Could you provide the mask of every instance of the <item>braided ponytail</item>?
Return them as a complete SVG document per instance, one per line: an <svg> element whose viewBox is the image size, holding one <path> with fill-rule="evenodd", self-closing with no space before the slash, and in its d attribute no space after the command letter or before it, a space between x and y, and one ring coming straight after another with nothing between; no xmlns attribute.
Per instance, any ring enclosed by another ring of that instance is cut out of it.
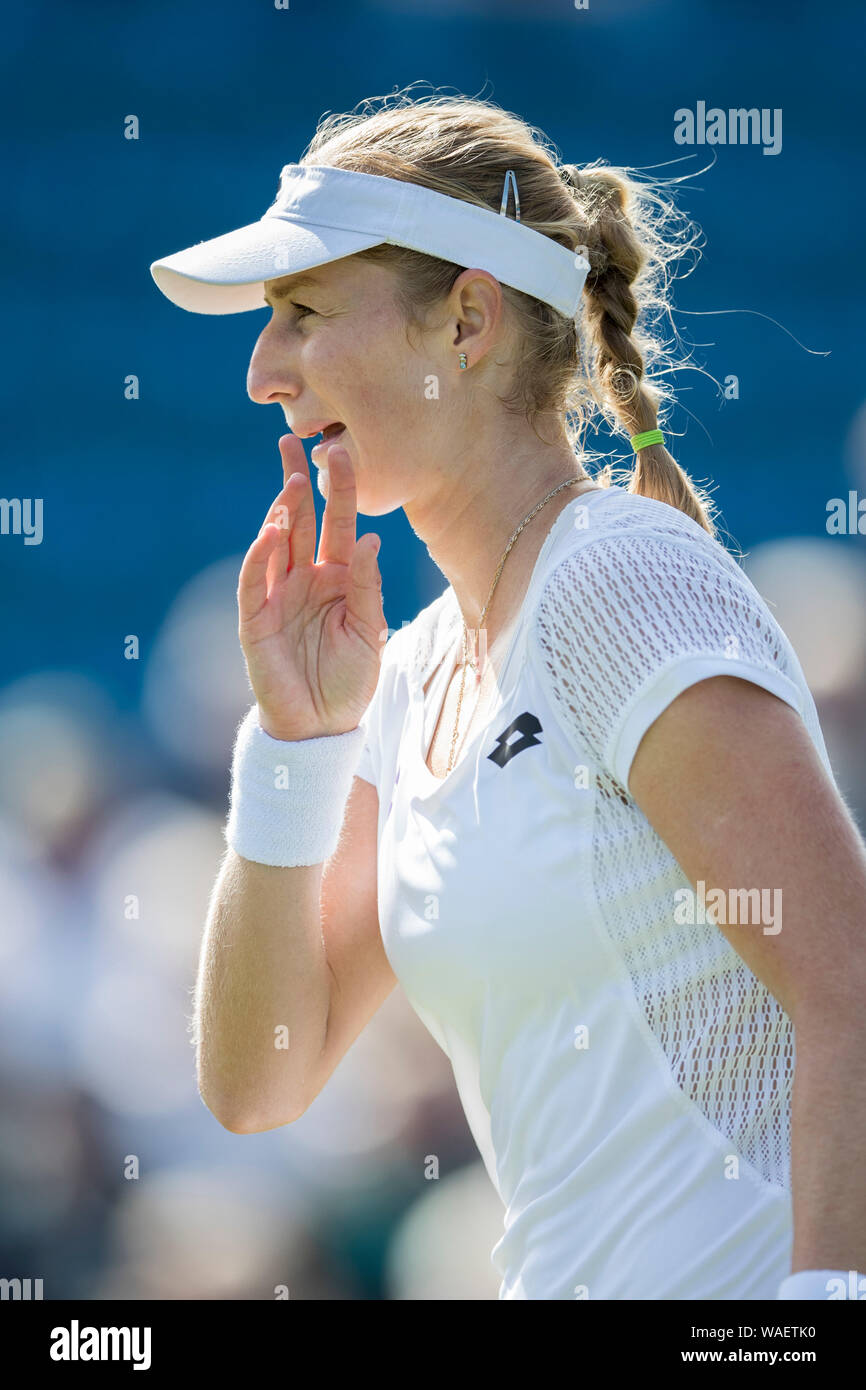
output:
<svg viewBox="0 0 866 1390"><path fill-rule="evenodd" d="M585 355L590 368L590 387L603 413L613 412L613 424L631 436L657 427L660 405L667 393L645 380L645 356L659 345L636 330L641 308L668 307L659 283L672 251L640 204L644 189L620 171L595 165L581 170L575 165L561 165L560 172L571 188L586 227L586 249L591 268L584 287L584 321ZM709 496L696 486L662 443L640 448L627 490L660 500L685 512L713 536L717 533L712 517L715 507ZM612 482L612 467L608 463L598 479L604 486ZM641 238L630 214L639 209L645 235ZM644 195L655 202L659 195Z"/></svg>

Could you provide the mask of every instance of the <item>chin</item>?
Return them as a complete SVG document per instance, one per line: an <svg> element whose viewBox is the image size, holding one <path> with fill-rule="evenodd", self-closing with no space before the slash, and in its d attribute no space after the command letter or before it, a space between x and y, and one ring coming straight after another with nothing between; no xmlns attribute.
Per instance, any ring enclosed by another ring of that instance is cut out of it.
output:
<svg viewBox="0 0 866 1390"><path fill-rule="evenodd" d="M389 514L397 509L401 504L397 502L383 502L373 497L366 496L363 490L358 488L356 479L356 510L359 515L374 517ZM321 466L317 468L316 484L320 495L327 501L328 496L329 476L327 466Z"/></svg>

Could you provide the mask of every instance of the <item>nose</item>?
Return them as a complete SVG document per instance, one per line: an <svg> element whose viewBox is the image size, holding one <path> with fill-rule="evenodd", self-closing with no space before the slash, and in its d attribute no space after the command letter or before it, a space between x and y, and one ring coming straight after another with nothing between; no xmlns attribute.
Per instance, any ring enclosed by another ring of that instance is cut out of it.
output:
<svg viewBox="0 0 866 1390"><path fill-rule="evenodd" d="M290 349L285 341L273 329L273 323L269 323L259 336L250 359L247 376L247 393L253 402L263 404L277 403L284 397L294 397L298 392L298 380L292 367Z"/></svg>

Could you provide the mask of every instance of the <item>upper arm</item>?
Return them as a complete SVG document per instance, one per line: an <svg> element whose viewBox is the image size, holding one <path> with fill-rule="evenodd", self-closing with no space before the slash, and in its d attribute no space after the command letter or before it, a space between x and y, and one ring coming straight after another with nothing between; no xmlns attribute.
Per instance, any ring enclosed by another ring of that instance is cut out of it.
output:
<svg viewBox="0 0 866 1390"><path fill-rule="evenodd" d="M775 695L747 680L720 675L689 687L672 702L644 733L630 769L629 784L635 801L695 887L722 890L724 904L746 903L745 893L757 889L768 893L757 921L718 921L719 929L795 1021L804 1002L837 1007L860 1000L866 983L866 937L862 909L866 896L866 847L849 811L822 762L799 714Z"/></svg>
<svg viewBox="0 0 866 1390"><path fill-rule="evenodd" d="M320 893L320 921L330 981L330 1001L325 1040L307 1105L318 1094L344 1055L398 982L383 948L378 913L377 865L378 794L375 785L356 775L353 779L336 851L323 865Z"/></svg>

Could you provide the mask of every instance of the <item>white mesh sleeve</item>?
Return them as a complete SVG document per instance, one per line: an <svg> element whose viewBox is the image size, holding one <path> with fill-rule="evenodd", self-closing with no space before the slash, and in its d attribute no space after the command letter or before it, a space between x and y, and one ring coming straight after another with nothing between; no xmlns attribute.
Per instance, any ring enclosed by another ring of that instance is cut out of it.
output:
<svg viewBox="0 0 866 1390"><path fill-rule="evenodd" d="M643 735L665 708L686 688L710 676L726 674L749 680L767 689L803 714L801 695L791 668L789 643L747 576L717 542L632 531L587 540L554 566L544 582L531 620L529 650L566 734L578 739L627 791L631 765Z"/></svg>

